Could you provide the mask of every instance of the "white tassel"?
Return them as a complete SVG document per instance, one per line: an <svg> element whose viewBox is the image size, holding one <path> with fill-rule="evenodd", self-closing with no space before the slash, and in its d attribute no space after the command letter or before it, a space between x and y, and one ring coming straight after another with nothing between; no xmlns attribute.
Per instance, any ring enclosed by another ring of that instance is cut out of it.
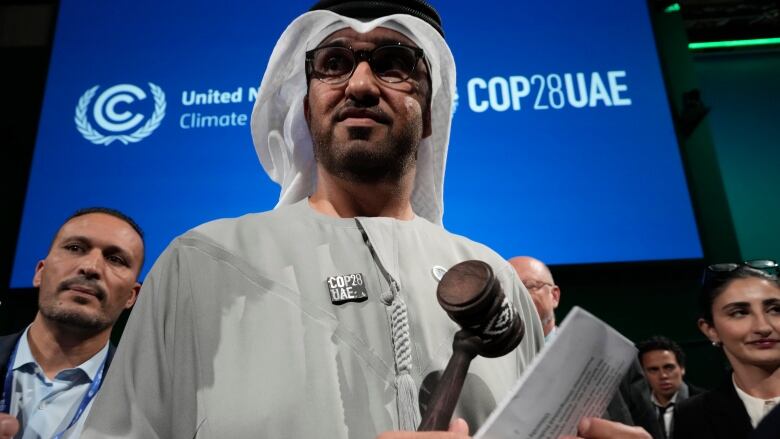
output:
<svg viewBox="0 0 780 439"><path fill-rule="evenodd" d="M356 223L362 234L364 241L368 247L377 266L389 285L389 291L383 292L380 297L383 304L391 307L390 321L394 360L396 369L396 375L394 381L397 393L396 397L399 422L400 431L415 431L420 423L420 416L418 404L418 392L414 381L410 374L412 367L412 350L406 305L399 294L400 290L398 284L385 269L378 257L371 243L367 233L359 220L355 218Z"/></svg>
<svg viewBox="0 0 780 439"><path fill-rule="evenodd" d="M420 417L419 408L417 403L418 399L416 386L411 376L408 372L404 371L395 377L395 383L397 390L397 406L399 418L400 431L415 431L420 423Z"/></svg>

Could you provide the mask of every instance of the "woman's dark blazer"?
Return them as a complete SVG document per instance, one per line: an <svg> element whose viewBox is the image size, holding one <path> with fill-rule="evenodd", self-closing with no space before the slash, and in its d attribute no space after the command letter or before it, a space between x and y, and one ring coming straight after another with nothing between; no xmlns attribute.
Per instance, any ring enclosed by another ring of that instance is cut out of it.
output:
<svg viewBox="0 0 780 439"><path fill-rule="evenodd" d="M674 410L673 439L747 439L753 429L751 422L743 403L737 394L730 373L718 387L681 402Z"/></svg>
<svg viewBox="0 0 780 439"><path fill-rule="evenodd" d="M780 438L780 405L777 405L774 409L762 419L750 437L750 439L775 439Z"/></svg>

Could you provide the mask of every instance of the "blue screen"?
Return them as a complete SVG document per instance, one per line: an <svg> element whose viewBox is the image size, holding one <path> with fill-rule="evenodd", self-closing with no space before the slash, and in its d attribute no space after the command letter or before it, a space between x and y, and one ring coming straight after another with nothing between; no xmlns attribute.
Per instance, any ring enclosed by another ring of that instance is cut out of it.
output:
<svg viewBox="0 0 780 439"><path fill-rule="evenodd" d="M702 254L645 1L554 0L546 2L494 2L481 9L458 2L436 2L458 68L457 97L445 179L445 227L488 245L504 256L533 255L551 264L569 264L699 258ZM97 205L119 208L137 220L147 233L147 269L172 239L202 222L273 208L280 188L265 175L255 153L248 126L253 99L274 44L287 25L313 3L294 0L284 2L128 1L97 2L62 0L10 287L30 287L36 261L45 256L52 237L66 216L81 207Z"/></svg>

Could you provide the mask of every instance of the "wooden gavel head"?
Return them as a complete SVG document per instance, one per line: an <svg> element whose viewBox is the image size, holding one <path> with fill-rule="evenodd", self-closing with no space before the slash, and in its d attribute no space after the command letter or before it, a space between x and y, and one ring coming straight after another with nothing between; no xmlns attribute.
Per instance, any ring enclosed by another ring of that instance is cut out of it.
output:
<svg viewBox="0 0 780 439"><path fill-rule="evenodd" d="M480 338L481 342L478 354L485 357L500 357L512 351L520 342L524 335L524 325L517 312L506 298L500 284L495 278L491 267L486 263L475 259L456 264L446 272L439 283L437 290L437 297L440 304L454 322Z"/></svg>

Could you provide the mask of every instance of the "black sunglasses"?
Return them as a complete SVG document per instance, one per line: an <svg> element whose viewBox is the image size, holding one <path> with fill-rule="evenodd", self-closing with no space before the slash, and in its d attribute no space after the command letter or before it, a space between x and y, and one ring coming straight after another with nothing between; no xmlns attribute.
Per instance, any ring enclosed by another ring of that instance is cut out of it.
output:
<svg viewBox="0 0 780 439"><path fill-rule="evenodd" d="M778 276L778 264L776 261L767 259L761 259L759 260L752 260L739 263L721 263L709 265L704 274L703 282L705 283L715 278L734 271L742 267L749 267L763 272L771 276Z"/></svg>
<svg viewBox="0 0 780 439"><path fill-rule="evenodd" d="M424 57L423 49L399 44L380 46L370 50L354 50L350 47L338 46L329 46L319 47L306 52L306 68L307 80L312 77L329 84L339 84L348 80L352 75L360 62L367 61L374 75L381 80L388 83L397 83L405 81L414 73L419 60Z"/></svg>

